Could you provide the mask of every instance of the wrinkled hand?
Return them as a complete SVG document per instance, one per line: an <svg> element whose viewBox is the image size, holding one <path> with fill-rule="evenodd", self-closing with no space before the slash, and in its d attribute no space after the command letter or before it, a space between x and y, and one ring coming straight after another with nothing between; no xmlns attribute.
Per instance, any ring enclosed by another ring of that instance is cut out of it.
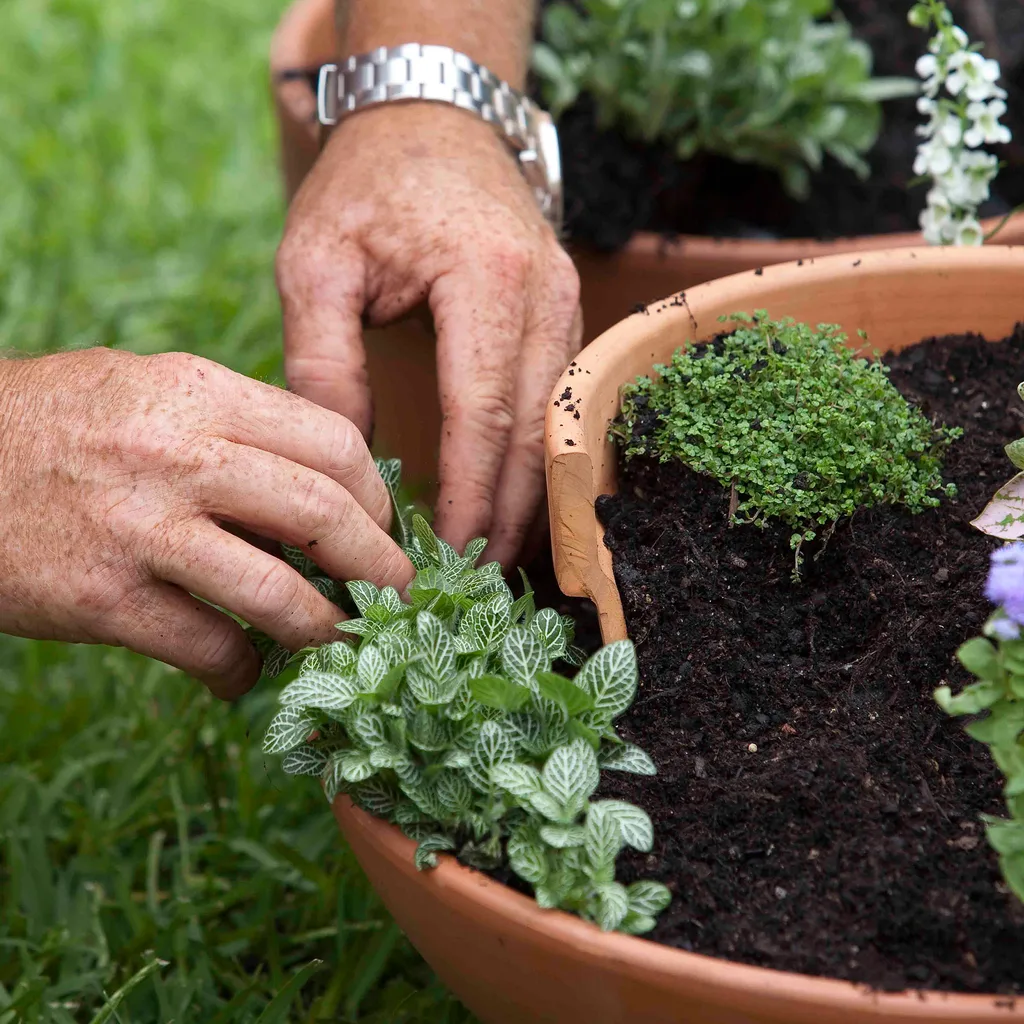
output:
<svg viewBox="0 0 1024 1024"><path fill-rule="evenodd" d="M343 614L284 562L221 527L222 522L301 547L335 579L364 578L405 589L413 568L386 532L390 521L389 499L361 435L350 422L280 389L247 379L206 360L178 354L144 357L98 349L21 362L0 362L0 630L25 636L122 645L177 666L206 682L217 696L233 698L251 687L259 675L258 658L239 624L191 594L231 611L293 650L331 637Z"/></svg>
<svg viewBox="0 0 1024 1024"><path fill-rule="evenodd" d="M459 549L475 535L491 538L487 556L507 564L514 559L537 516L544 489L543 430L547 399L559 375L580 348L579 282L574 267L543 218L510 152L491 127L460 110L424 103L366 110L341 123L293 202L276 266L284 314L286 376L295 392L351 418L368 437L373 415L362 340L362 321L378 326L398 318L428 297L437 333L437 367L444 424L440 444L440 489L436 524L440 534Z"/></svg>

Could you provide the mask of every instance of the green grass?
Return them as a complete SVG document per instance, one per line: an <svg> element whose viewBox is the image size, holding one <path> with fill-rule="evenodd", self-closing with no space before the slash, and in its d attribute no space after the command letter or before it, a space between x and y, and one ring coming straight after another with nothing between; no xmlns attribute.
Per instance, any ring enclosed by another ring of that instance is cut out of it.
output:
<svg viewBox="0 0 1024 1024"><path fill-rule="evenodd" d="M182 674L121 651L0 639L0 1021L241 1024L315 1020L463 1024L471 1018L442 988L390 920L341 841L322 795L309 779L288 779L259 749L276 693L264 686L234 707L220 705ZM264 379L280 380L280 328L271 264L282 221L266 72L266 45L281 8L238 0L11 0L4 5L0 54L0 348L36 352L101 343L143 352L188 349Z"/></svg>

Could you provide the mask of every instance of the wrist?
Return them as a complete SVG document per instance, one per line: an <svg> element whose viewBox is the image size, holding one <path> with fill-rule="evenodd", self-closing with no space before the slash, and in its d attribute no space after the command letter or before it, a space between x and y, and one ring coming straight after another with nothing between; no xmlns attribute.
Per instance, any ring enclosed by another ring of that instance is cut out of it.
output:
<svg viewBox="0 0 1024 1024"><path fill-rule="evenodd" d="M336 22L340 57L366 53L378 47L394 47L413 41L421 44L446 46L465 54L516 89L523 89L528 68L535 0L336 0Z"/></svg>

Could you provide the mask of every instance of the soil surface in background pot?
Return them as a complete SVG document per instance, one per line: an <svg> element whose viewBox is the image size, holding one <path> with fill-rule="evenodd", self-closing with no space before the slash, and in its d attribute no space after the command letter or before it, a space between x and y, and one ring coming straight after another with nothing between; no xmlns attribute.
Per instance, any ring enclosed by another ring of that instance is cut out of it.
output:
<svg viewBox="0 0 1024 1024"><path fill-rule="evenodd" d="M862 512L836 530L819 562L807 557L803 584L791 583L790 529L728 526L729 492L679 465L634 458L620 467L620 494L598 502L641 671L637 703L620 721L622 735L647 749L659 768L655 779L608 773L601 792L637 802L651 814L657 839L653 854L623 856L623 880L649 876L669 884L676 896L651 938L671 946L765 967L847 979L879 987L1011 992L1024 990L1024 908L1007 892L978 818L983 812L1002 814L1001 778L984 748L933 702L932 689L946 680L957 690L968 678L953 658L958 645L977 632L990 610L981 593L995 543L968 523L1013 471L1001 447L1024 432L1016 385L1024 376L1024 327L1010 339L991 345L976 337L932 339L889 359L894 384L929 415L965 429L947 455L945 477L958 485L959 496L917 516L890 507Z"/></svg>
<svg viewBox="0 0 1024 1024"><path fill-rule="evenodd" d="M638 229L717 236L832 238L915 230L928 186L909 188L921 117L912 98L884 103L885 126L870 156L873 177L866 182L830 159L814 179L810 199L800 204L787 196L773 172L715 157L701 157L680 165L667 147L629 141L616 131L599 131L591 104L585 98L563 114L560 123L568 232L574 241L605 249L619 249ZM985 216L1002 214L1024 202L1024 7L1019 0L948 0L955 17L976 42L985 42L985 53L1001 61L1009 111L1003 120L1014 134L1013 143L991 149L1007 162L994 186L994 200L982 211ZM905 21L911 0L837 0L837 8L851 24L855 35L872 45L877 75L915 77L914 63L926 49L927 35Z"/></svg>

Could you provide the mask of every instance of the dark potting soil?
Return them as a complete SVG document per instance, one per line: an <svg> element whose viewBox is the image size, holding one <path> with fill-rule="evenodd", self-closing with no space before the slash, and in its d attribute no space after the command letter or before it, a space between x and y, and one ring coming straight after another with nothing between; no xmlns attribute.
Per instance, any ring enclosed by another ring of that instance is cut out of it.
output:
<svg viewBox="0 0 1024 1024"><path fill-rule="evenodd" d="M819 562L808 557L802 584L792 584L788 528L729 527L727 491L681 466L637 458L620 466L620 493L598 502L641 669L637 703L620 721L622 734L649 751L659 768L654 779L610 774L602 791L644 806L654 820L654 852L624 856L622 876L662 879L676 895L651 938L671 946L765 967L847 979L885 989L921 988L1008 993L1024 992L1024 909L1004 886L978 815L1003 812L1000 777L985 749L936 706L931 691L945 680L956 690L969 679L953 658L957 646L979 630L989 611L981 593L994 543L968 523L1012 471L1001 446L1024 433L1024 410L1014 388L1024 376L1024 327L995 345L974 337L928 340L889 360L894 384L929 415L965 429L948 453L945 476L959 486L959 496L915 517L894 507L861 512L836 530Z"/></svg>
<svg viewBox="0 0 1024 1024"><path fill-rule="evenodd" d="M667 147L626 140L618 131L599 131L591 102L584 98L560 118L568 232L573 241L604 249L618 249L638 230L736 237L808 237L828 239L846 236L915 230L928 186L909 187L920 119L913 98L885 103L884 128L869 159L873 173L867 182L830 159L814 179L812 193L805 202L796 202L785 194L775 173L718 157L703 157L680 164ZM1019 0L948 0L958 22L1001 63L1009 110L1004 120L1015 136L1009 145L992 149L1007 163L995 184L993 201L982 211L986 216L1002 214L1024 202L1024 7ZM928 37L905 21L911 0L837 0L837 8L859 37L873 46L876 74L915 77L914 63L923 52Z"/></svg>

